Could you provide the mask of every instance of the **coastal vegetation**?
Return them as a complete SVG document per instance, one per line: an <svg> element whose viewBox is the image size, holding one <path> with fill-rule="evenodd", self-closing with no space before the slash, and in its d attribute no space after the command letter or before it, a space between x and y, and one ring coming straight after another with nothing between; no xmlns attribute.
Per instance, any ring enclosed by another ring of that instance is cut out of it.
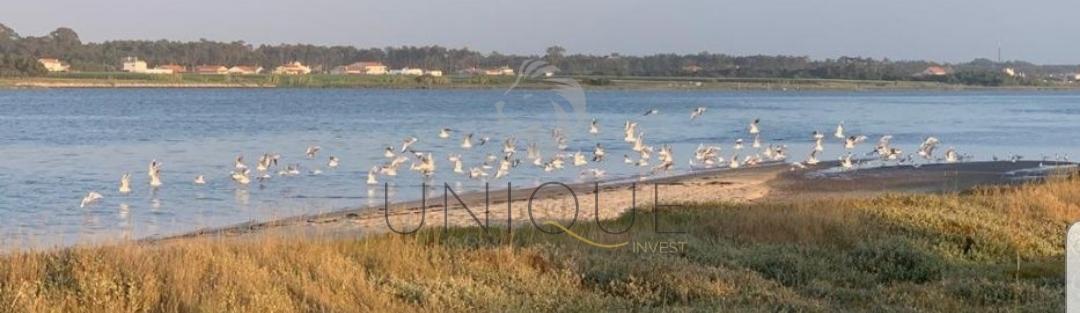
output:
<svg viewBox="0 0 1080 313"><path fill-rule="evenodd" d="M964 63L946 64L930 61L903 61L855 57L845 57L817 60L805 56L761 55L739 56L705 52L693 54L659 54L639 56L613 54L603 55L569 54L565 48L553 45L541 55L512 55L495 52L484 53L466 48L449 48L437 46L411 46L376 48L361 48L350 46L320 46L303 44L253 45L242 41L224 42L205 40L186 42L162 40L118 40L84 43L73 29L62 27L44 36L22 36L13 29L0 24L0 54L32 59L41 58L56 58L71 66L71 71L98 73L119 71L121 58L136 57L154 65L177 65L187 67L202 65L252 65L270 69L288 62L298 61L310 66L315 73L325 73L337 66L363 61L381 62L392 68L408 67L439 70L451 74L477 68L516 67L525 60L542 58L560 69L560 75L579 77L585 76L720 79L777 79L798 80L821 79L888 82L906 81L985 86L1032 86L1065 85L1066 75L1076 73L1080 67L1075 65L1038 65L1020 61L998 62L982 59ZM0 72L4 76L42 76L43 71L16 66L18 71ZM938 75L920 75L924 70L936 66L949 70ZM1007 75L1001 72L1007 67L1025 75ZM587 82L604 83L605 79L594 79Z"/></svg>
<svg viewBox="0 0 1080 313"><path fill-rule="evenodd" d="M1064 311L1064 238L1066 227L1080 217L1080 177L1075 176L1012 187L985 187L962 193L932 194L889 194L871 197L749 203L689 203L653 218L648 209L635 219L629 215L601 223L578 223L572 230L597 242L633 241L621 249L596 248L565 235L550 235L530 227L484 233L480 228L423 231L413 236L378 235L362 238L268 233L256 238L200 238L6 254L0 258L0 305L3 311L24 312L570 312L613 310L648 312L904 311L973 312L1001 311L1042 312ZM608 235L597 227L614 230L632 227L626 235ZM683 234L657 233L654 225ZM669 243L669 249L649 249L660 243Z"/></svg>

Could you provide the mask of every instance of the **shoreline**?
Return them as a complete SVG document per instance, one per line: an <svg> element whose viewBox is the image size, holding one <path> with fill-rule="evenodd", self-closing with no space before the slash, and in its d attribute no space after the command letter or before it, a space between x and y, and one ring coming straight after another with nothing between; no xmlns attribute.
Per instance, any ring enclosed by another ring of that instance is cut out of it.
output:
<svg viewBox="0 0 1080 313"><path fill-rule="evenodd" d="M662 177L599 184L599 198L594 191L594 183L567 184L570 191L554 186L545 187L536 192L529 209L531 193L536 187L490 190L489 226L506 228L542 226L544 221L568 221L573 216L577 223L591 223L615 219L625 213L636 199L636 209L652 207L655 194L654 184L660 184L660 205L713 202L750 203L763 201L778 202L795 202L834 197L862 197L890 193L937 193L962 192L980 186L1008 186L1044 178L1053 171L1036 172L1032 175L1016 175L1034 169L1040 169L1043 163L1035 161L1008 162L998 161L924 165L920 167L900 166L869 168L851 171L829 172L837 166L838 161L828 161L807 169L791 170L788 163L769 163L754 167L735 169L719 168ZM421 223L424 229L477 226L485 207L484 192L459 193L460 203L452 195L448 199L448 206L444 207L442 192L435 188L436 192L430 193L424 210L419 200L390 203L387 215L381 205L350 208L323 213L309 214L264 221L253 221L219 227L201 229L181 234L139 239L134 241L149 244L199 238L253 238L268 234L299 234L335 237L351 236L358 237L390 233L386 225L387 219L398 230L409 231ZM1076 167L1075 163L1052 163L1048 166ZM576 203L579 209L576 215L569 209ZM636 191L629 190L636 185Z"/></svg>
<svg viewBox="0 0 1080 313"><path fill-rule="evenodd" d="M151 79L123 79L48 77L20 78L0 78L0 90L12 89L231 89L299 88L304 89L395 89L470 90L505 89L512 85L513 79L502 77L488 82L478 83L467 77L448 78L445 83L429 84L415 82L411 79L385 81L380 77L364 77L346 76L342 82L328 80L339 78L325 75L283 77L289 81L284 82L262 77L232 77L216 75L208 77L195 77L190 81L179 78L157 80ZM1080 84L1045 86L990 86L962 85L915 81L878 81L811 79L761 78L673 77L611 77L602 85L588 84L589 76L574 77L585 90L613 90L736 91L742 90L751 91L986 91L991 90L1014 91L1067 91L1080 90ZM515 88L528 89L548 89L551 87L539 82L524 82ZM119 77L125 73L117 73Z"/></svg>

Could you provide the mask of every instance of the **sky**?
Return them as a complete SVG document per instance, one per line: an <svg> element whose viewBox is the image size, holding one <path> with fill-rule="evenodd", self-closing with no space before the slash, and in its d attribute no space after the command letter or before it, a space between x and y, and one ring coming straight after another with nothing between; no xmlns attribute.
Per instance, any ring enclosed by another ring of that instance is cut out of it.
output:
<svg viewBox="0 0 1080 313"><path fill-rule="evenodd" d="M799 55L819 59L846 56L960 62L982 57L996 60L999 46L1004 60L1024 60L1042 64L1080 64L1080 0L771 0L737 1L552 0L542 1L482 0L433 1L309 0L9 0L0 11L0 21L23 35L41 36L62 25L76 30L84 42L120 39L146 39L242 41L255 44L301 43L371 47L410 45L437 45L491 52L543 55L546 46L561 45L570 53L642 55L657 53L696 53L704 51L740 55Z"/></svg>

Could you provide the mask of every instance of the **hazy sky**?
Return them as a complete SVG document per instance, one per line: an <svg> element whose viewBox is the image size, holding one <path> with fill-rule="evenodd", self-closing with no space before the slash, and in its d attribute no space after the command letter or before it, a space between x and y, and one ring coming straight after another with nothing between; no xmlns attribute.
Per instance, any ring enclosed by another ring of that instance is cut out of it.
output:
<svg viewBox="0 0 1080 313"><path fill-rule="evenodd" d="M807 55L816 58L847 56L887 57L895 59L925 59L954 62L980 57L995 58L1000 45L1005 59L1021 59L1045 64L1080 63L1080 0L806 0L684 1L598 0L503 1L495 0L422 1L316 0L9 0L1 7L0 21L24 35L43 35L61 25L75 29L84 41L102 41L111 39L242 40L252 43L300 43L353 45L363 47L434 44L519 54L543 54L544 48L558 43L573 53L607 54L613 52L638 55L662 52L693 53L704 51L742 55L753 54Z"/></svg>

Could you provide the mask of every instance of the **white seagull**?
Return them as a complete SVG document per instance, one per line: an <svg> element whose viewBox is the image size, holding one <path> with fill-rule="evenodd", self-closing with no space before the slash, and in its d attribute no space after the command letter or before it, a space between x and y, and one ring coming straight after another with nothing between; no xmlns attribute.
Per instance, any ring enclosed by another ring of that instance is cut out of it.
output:
<svg viewBox="0 0 1080 313"><path fill-rule="evenodd" d="M694 120L702 116L706 109L705 107L698 107L693 111L692 111L690 116L690 120Z"/></svg>
<svg viewBox="0 0 1080 313"><path fill-rule="evenodd" d="M119 193L123 194L127 194L131 192L131 175L128 173L126 173L122 175L119 187Z"/></svg>
<svg viewBox="0 0 1080 313"><path fill-rule="evenodd" d="M306 149L305 154L308 159L313 159L318 152L321 148L320 146L310 146Z"/></svg>
<svg viewBox="0 0 1080 313"><path fill-rule="evenodd" d="M103 196L99 193L92 191L91 191L82 199L80 204L80 208L83 208L101 199L103 199Z"/></svg>

